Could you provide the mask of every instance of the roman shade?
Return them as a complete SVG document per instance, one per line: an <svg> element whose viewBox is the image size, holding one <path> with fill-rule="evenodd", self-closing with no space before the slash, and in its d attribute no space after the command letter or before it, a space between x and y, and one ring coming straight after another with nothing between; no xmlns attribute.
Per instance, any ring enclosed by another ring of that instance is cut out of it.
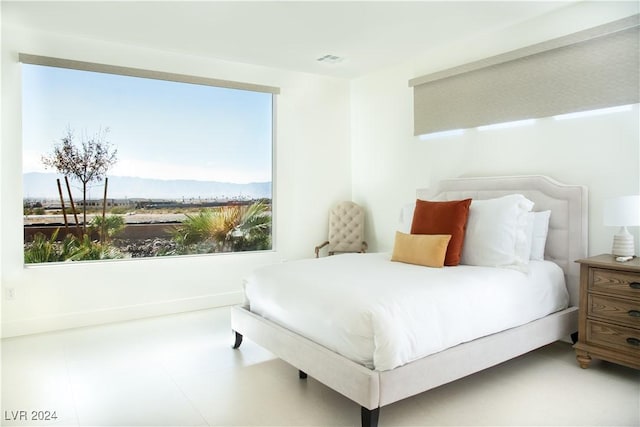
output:
<svg viewBox="0 0 640 427"><path fill-rule="evenodd" d="M280 88L276 87L240 82L195 76L149 70L80 61L29 54L23 53L19 53L19 62L29 64L96 72L135 77L186 83L235 89L274 94L280 94Z"/></svg>
<svg viewBox="0 0 640 427"><path fill-rule="evenodd" d="M638 103L640 99L639 14L621 20L468 64L410 80L409 85L414 88L414 135L420 135L449 130L471 128L483 125L552 116L567 113Z"/></svg>

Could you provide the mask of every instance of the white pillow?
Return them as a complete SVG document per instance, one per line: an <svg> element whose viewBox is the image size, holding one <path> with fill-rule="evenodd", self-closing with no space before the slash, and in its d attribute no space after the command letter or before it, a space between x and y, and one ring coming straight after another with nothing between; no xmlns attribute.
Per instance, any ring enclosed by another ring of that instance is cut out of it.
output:
<svg viewBox="0 0 640 427"><path fill-rule="evenodd" d="M470 207L462 253L461 264L497 267L510 267L522 270L526 270L529 259L527 248L527 219L534 203L518 193L494 199L480 200L473 200Z"/></svg>
<svg viewBox="0 0 640 427"><path fill-rule="evenodd" d="M533 232L536 212L526 212L526 221L524 229L525 240L521 241L519 240L516 246L516 255L521 259L525 260L529 260L531 255L533 238Z"/></svg>
<svg viewBox="0 0 640 427"><path fill-rule="evenodd" d="M539 212L534 212L534 217L531 249L530 260L544 260L544 254L548 232L551 210Z"/></svg>
<svg viewBox="0 0 640 427"><path fill-rule="evenodd" d="M406 234L410 234L412 225L413 218L415 207L415 202L404 205L401 209L398 230L396 230Z"/></svg>

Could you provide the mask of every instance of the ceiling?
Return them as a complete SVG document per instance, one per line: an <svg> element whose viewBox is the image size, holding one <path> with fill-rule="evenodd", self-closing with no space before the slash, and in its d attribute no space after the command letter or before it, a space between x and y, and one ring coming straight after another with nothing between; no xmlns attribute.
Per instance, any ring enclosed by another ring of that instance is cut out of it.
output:
<svg viewBox="0 0 640 427"><path fill-rule="evenodd" d="M379 69L402 62L431 49L520 23L568 5L572 1L408 1L357 1L353 2L331 1L280 2L262 1L253 2L237 1L174 1L154 2L102 1L60 2L6 1L2 0L2 23L52 32L245 63L346 78L355 78ZM333 55L343 58L340 62L330 63L316 61L326 55Z"/></svg>

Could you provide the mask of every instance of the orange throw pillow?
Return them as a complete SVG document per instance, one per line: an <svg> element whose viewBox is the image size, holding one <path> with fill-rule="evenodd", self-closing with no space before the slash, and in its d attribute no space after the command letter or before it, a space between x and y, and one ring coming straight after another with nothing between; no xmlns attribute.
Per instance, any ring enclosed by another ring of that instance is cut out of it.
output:
<svg viewBox="0 0 640 427"><path fill-rule="evenodd" d="M462 249L464 241L467 220L469 209L472 199L468 199L453 201L432 201L416 200L416 204L411 229L411 234L438 234L451 235L451 239L447 248L444 264L446 266L457 266L460 262Z"/></svg>

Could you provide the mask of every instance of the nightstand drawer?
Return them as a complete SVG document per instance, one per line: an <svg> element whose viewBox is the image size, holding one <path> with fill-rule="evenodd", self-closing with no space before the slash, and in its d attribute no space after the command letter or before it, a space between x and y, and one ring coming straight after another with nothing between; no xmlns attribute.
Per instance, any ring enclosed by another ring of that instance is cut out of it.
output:
<svg viewBox="0 0 640 427"><path fill-rule="evenodd" d="M602 292L621 295L621 296L634 297L640 299L640 275L638 274L614 271L595 268L590 269L592 276L589 282L589 291Z"/></svg>
<svg viewBox="0 0 640 427"><path fill-rule="evenodd" d="M588 316L592 316L597 317L627 326L640 328L640 301L635 301L595 295L588 295L588 301L589 305L588 312Z"/></svg>
<svg viewBox="0 0 640 427"><path fill-rule="evenodd" d="M587 325L586 338L588 343L595 345L605 346L611 348L615 348L624 352L636 354L640 359L640 330L607 324L588 320Z"/></svg>

